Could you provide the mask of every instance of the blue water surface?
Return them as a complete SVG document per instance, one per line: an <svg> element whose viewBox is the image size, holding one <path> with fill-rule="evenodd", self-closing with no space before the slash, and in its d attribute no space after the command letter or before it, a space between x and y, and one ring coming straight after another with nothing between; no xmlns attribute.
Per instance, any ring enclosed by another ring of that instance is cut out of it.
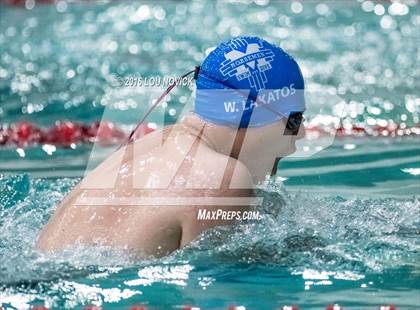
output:
<svg viewBox="0 0 420 310"><path fill-rule="evenodd" d="M382 304L396 304L399 309L417 309L420 305L419 283L420 185L420 144L417 136L405 137L358 137L336 138L333 144L310 158L291 158L280 161L278 173L264 187L263 220L215 229L203 234L189 246L167 257L155 260L133 261L125 253L109 248L75 248L53 256L46 256L32 249L39 231L62 199L80 180L88 162L91 146L87 144L55 149L33 146L17 151L15 147L0 147L0 305L6 309L29 309L31 305L44 304L54 309L79 309L88 304L100 305L107 309L126 309L137 303L152 309L177 309L188 304L207 309L226 309L230 305L244 306L248 309L274 309L294 303L303 309L324 309L327 304L338 303L348 309L375 309ZM420 19L417 1L408 1L396 6L386 2L356 1L207 1L93 2L70 4L60 1L55 5L37 5L26 8L0 5L0 123L10 124L25 120L47 127L62 119L88 123L100 120L105 108L120 116L121 124L134 125L140 116L135 113L142 97L131 89L117 90L130 98L108 102L115 89L113 77L134 74L145 76L180 75L200 63L211 48L224 39L241 34L258 35L279 45L294 56L301 65L308 89L324 87L343 98L346 105L342 119L343 123L366 126L396 123L410 127L419 124L418 30ZM171 107L177 112L183 105L175 102Z"/></svg>

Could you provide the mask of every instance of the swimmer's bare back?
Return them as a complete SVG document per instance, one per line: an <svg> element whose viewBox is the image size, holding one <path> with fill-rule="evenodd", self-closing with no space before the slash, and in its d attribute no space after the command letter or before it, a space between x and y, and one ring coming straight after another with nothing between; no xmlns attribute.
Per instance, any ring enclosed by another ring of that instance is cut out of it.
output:
<svg viewBox="0 0 420 310"><path fill-rule="evenodd" d="M65 248L80 245L102 245L125 249L136 257L163 256L188 244L205 230L215 226L232 223L232 221L214 220L197 220L198 210L204 206L194 204L194 200L187 199L183 202L183 197L204 197L210 202L205 208L209 210L223 209L237 211L246 209L246 204L237 205L212 205L211 197L224 196L225 190L219 190L227 171L231 176L229 187L237 189L239 196L252 196L252 181L248 169L238 161L215 151L204 139L200 139L198 135L177 125L153 132L118 150L87 175L59 205L40 235L37 244L38 249L47 252L59 251ZM161 199L166 202L177 198L176 205L135 203L119 203L114 197L124 197L132 202L141 201L150 197ZM79 202L93 193L96 198L103 198L104 204ZM231 195L235 196L235 190L229 189ZM243 195L245 188L251 194Z"/></svg>

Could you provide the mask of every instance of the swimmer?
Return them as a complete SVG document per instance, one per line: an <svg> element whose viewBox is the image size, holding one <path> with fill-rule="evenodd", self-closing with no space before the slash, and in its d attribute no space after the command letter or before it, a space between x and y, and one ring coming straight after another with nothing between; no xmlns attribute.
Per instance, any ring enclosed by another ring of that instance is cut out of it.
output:
<svg viewBox="0 0 420 310"><path fill-rule="evenodd" d="M195 72L196 82L196 93L194 109L179 122L134 139L119 149L85 177L64 199L41 232L36 247L43 252L55 252L71 246L84 245L101 245L127 249L135 257L157 257L166 255L187 245L204 231L216 226L235 223L225 219L208 220L198 219L199 209L233 211L243 211L253 209L254 185L276 171L278 160L295 152L295 141L305 135L301 125L305 104L303 95L304 81L298 65L294 59L278 47L259 38L243 36L222 43L213 50ZM95 200L80 203L92 192L96 193ZM108 190L94 190L110 184L112 188ZM129 198L125 200L114 200L115 196Z"/></svg>

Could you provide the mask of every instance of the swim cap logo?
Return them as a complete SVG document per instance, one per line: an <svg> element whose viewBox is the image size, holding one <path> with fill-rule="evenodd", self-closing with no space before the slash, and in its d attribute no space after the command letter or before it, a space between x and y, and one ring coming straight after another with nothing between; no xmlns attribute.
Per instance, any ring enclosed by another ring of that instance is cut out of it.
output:
<svg viewBox="0 0 420 310"><path fill-rule="evenodd" d="M227 44L233 49L224 55L226 59L222 64L220 71L225 78L236 76L237 80L240 81L248 79L250 87L256 89L257 91L264 89L267 79L265 71L270 70L272 67L270 63L274 58L274 53L269 49L263 48L262 42L254 43L249 43L242 38L232 40Z"/></svg>

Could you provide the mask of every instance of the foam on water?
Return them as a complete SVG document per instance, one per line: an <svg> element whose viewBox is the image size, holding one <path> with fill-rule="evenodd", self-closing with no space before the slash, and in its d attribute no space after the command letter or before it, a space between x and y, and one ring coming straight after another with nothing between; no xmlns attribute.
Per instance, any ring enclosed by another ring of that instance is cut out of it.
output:
<svg viewBox="0 0 420 310"><path fill-rule="evenodd" d="M317 197L303 193L288 193L280 183L270 180L262 192L264 203L261 209L264 215L262 220L214 229L206 232L190 245L166 258L135 262L121 250L93 247L76 247L52 256L46 256L33 249L38 232L58 203L79 179L33 179L27 175L0 176L1 191L0 254L1 267L0 272L3 300L35 301L39 298L51 304L63 304L67 307L94 301L99 303L128 298L140 293L144 287L161 283L172 286L190 286L193 278L199 282L198 287L205 287L216 281L223 281L223 274L229 278L233 270L242 274L248 269L265 268L281 271L285 277L296 275L303 278L308 288L315 283L328 285L333 280L358 281L373 273L385 273L391 270L406 268L418 270L420 244L417 238L420 232L419 211L420 203L417 198L407 199L346 199L339 197ZM107 282L113 283L114 291L106 291ZM105 284L100 286L90 285L85 281Z"/></svg>

